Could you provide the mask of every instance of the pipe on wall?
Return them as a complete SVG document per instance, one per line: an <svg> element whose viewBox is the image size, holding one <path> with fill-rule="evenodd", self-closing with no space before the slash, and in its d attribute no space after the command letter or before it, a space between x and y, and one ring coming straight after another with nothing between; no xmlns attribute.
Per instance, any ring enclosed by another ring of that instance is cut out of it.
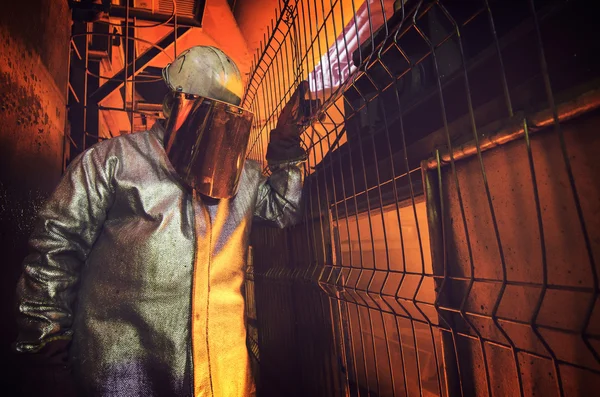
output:
<svg viewBox="0 0 600 397"><path fill-rule="evenodd" d="M480 138L479 143L479 150L485 151L521 138L525 135L524 119L527 123L529 134L551 126L555 121L552 109L546 109L527 117L519 116L513 117L507 126L493 134ZM594 89L583 94L572 100L559 104L556 109L557 113L558 122L562 122L567 121L599 108L600 108L600 89ZM440 163L445 164L473 156L477 154L477 146L474 140L456 148L451 152L440 153ZM438 161L435 157L424 161L424 166L429 169L435 169L438 165Z"/></svg>

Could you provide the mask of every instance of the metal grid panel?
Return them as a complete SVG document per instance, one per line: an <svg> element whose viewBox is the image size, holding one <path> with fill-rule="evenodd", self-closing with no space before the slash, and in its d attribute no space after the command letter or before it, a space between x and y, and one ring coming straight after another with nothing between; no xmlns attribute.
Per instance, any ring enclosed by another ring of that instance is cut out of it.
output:
<svg viewBox="0 0 600 397"><path fill-rule="evenodd" d="M262 161L268 136L279 112L300 80L309 80L314 96L324 104L302 137L308 152L304 223L283 231L255 226L253 234L256 305L261 388L264 395L484 396L531 395L558 396L589 395L600 386L600 323L598 265L600 242L599 166L595 159L600 143L595 131L599 122L598 47L593 20L582 3L562 1L474 1L292 0L281 3L255 61L244 103L257 114L249 156Z"/></svg>

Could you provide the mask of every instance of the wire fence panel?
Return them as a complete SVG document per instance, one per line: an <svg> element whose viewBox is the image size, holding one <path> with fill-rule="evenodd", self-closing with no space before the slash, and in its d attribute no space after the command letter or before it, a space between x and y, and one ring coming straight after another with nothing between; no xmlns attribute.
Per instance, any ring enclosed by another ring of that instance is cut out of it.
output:
<svg viewBox="0 0 600 397"><path fill-rule="evenodd" d="M582 1L545 0L507 2L487 0L292 0L280 2L254 63L244 102L256 115L248 157L262 161L279 112L303 79L309 81L312 98L320 100L317 112L301 136L307 152L303 223L283 231L256 224L252 235L253 265L249 279L255 294L248 307L255 317L253 345L261 395L336 396L589 396L600 388L600 315L598 274L600 262L600 165L596 159L600 146L597 128L600 118L600 45L593 15Z"/></svg>

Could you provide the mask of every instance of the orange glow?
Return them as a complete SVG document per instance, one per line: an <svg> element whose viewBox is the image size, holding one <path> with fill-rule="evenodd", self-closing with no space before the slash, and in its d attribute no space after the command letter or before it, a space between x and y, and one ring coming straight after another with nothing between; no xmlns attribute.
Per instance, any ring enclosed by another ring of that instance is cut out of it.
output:
<svg viewBox="0 0 600 397"><path fill-rule="evenodd" d="M176 44L172 44L148 63L146 67L163 68L179 54L185 50L198 45L210 45L221 49L236 63L242 75L243 85L245 85L251 66L251 59L245 40L237 24L227 0L207 0L201 28L193 28L178 37ZM115 136L131 130L131 122L126 111L101 111L100 135L104 137ZM159 26L148 28L135 28L135 38L140 40L129 41L135 44L137 57L150 47L150 43L155 43L172 31L173 27ZM126 100L124 101L119 92L115 91L103 101L102 105L112 108L123 108L124 104L129 108L132 104L132 91L131 76L129 76L125 89ZM112 62L102 63L100 74L104 76L112 76L124 67L124 46L114 47ZM134 115L134 131L143 130L151 126L153 122L151 116L147 126L139 124L140 116ZM140 73L143 69L137 68L136 75ZM107 80L101 78L101 84ZM116 19L112 23L119 23ZM142 22L137 21L138 24L143 25ZM136 96L135 101L140 100Z"/></svg>
<svg viewBox="0 0 600 397"><path fill-rule="evenodd" d="M340 239L341 265L364 268L356 286L367 289L372 296L376 296L380 288L373 284L368 286L365 280L373 273L370 269L386 274L390 270L398 273L389 273L388 282L381 287L384 294L396 295L396 299L384 296L383 300L401 313L408 312L413 318L424 319L419 310L425 312L431 321L438 323L438 316L432 305L436 301L427 217L426 204L422 196L416 199L415 206L409 201L384 207L383 211L376 209L337 222ZM377 386L375 377L362 375L377 372L376 368L367 363L381 362L389 350L392 371L399 371L393 376L402 376L402 356L419 356L421 384L423 395L437 395L437 366L434 349L440 349L439 340L434 347L428 326L412 322L406 318L387 314L381 315L378 309L351 304L348 313L352 336L350 340L356 351L364 351L365 360L356 360L359 385L367 389L381 391L381 395L392 395L393 386L390 378L381 377ZM409 380L406 386L408 395L419 394L419 384L413 380L418 378L417 368L407 367L403 368ZM361 341L373 341L374 350L362 348ZM342 281L350 284L351 273L345 273L350 275ZM402 281L397 277L402 271ZM372 320L372 326L364 325ZM359 291L358 295L367 296Z"/></svg>
<svg viewBox="0 0 600 397"><path fill-rule="evenodd" d="M216 216L211 223L210 214L198 195L194 192L194 208L196 218L203 221L196 222L197 248L193 276L192 299L192 344L194 387L194 396L210 395L228 397L247 396L253 385L250 373L248 352L246 346L246 331L244 313L244 299L240 292L245 277L241 262L246 261L245 242L248 225L245 219L237 224L234 232L228 232L229 236L226 241L213 241L210 236L219 236L224 228L231 225L225 224L231 217L231 201L223 199L219 203Z"/></svg>
<svg viewBox="0 0 600 397"><path fill-rule="evenodd" d="M369 8L364 1L342 0L335 3L328 3L318 7L309 2L290 2L292 8L296 7L297 19L297 30L289 32L284 22L272 33L274 42L283 43L280 48L266 48L265 59L267 64L271 58L277 70L276 74L262 76L261 68L257 68L255 80L269 89L253 88L244 106L250 107L256 114L255 124L263 132L260 138L262 148L267 148L269 136L268 131L276 127L277 115L292 94L296 83L301 80L309 80L314 99L325 102L340 85L340 79L347 79L351 71L351 54L374 32L393 14L393 1L387 0L383 3L383 10L380 2L369 0ZM329 108L323 121L315 123L307 129L303 137L305 147L313 149L309 156L312 165L318 164L327 153L330 145L343 128L344 123L344 104L341 98L335 105ZM293 54L307 54L299 59ZM345 144L345 136L337 144ZM320 25L321 29L313 28Z"/></svg>
<svg viewBox="0 0 600 397"><path fill-rule="evenodd" d="M194 28L178 38L176 48L178 54L191 47L199 45L208 45L217 47L224 51L236 64L240 70L245 84L251 66L250 64L251 60L244 36L242 35L229 6L226 0L207 0L201 28ZM148 66L163 67L174 58L175 50L175 45L170 45L165 52L157 56ZM145 39L145 32L140 28L141 37Z"/></svg>
<svg viewBox="0 0 600 397"><path fill-rule="evenodd" d="M342 266L360 266L373 269L386 270L388 261L390 270L416 273L433 274L426 206L425 202L422 198L416 200L414 210L411 202L403 202L398 205L398 210L395 204L384 207L382 212L378 209L371 210L369 214L365 212L349 217L347 221L338 221L342 258ZM419 243L419 237L423 252L422 257ZM436 298L432 291L430 298Z"/></svg>

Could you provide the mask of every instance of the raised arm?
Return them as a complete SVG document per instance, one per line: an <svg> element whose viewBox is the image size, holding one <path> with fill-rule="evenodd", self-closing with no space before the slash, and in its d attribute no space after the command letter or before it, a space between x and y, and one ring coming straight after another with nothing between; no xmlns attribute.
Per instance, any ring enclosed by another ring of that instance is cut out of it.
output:
<svg viewBox="0 0 600 397"><path fill-rule="evenodd" d="M307 81L303 81L282 110L276 127L271 133L266 157L272 174L260 188L255 215L261 219L270 221L282 228L299 222L301 215L301 203L304 174L303 163L307 157L306 151L301 146L301 127L309 122L312 116L319 106L319 100L309 100L309 85Z"/></svg>

